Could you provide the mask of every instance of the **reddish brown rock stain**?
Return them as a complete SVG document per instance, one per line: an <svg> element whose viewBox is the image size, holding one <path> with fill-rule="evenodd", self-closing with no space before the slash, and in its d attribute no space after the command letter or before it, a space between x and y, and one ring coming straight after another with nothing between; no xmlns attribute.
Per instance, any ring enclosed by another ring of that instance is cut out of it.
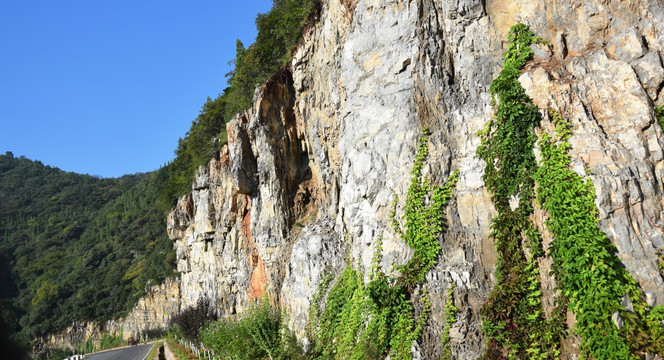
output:
<svg viewBox="0 0 664 360"><path fill-rule="evenodd" d="M254 301L262 298L265 294L265 290L267 283L266 275L263 260L260 256L253 242L251 231L251 211L247 211L242 220L242 227L244 234L245 241L244 244L247 252L249 265L253 268L248 291L248 296L250 301Z"/></svg>

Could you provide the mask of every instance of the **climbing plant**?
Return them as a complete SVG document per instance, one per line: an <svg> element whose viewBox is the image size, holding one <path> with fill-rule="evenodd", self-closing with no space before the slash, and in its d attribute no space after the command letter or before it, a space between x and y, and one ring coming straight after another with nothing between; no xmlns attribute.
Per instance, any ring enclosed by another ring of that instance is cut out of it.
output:
<svg viewBox="0 0 664 360"><path fill-rule="evenodd" d="M569 300L569 307L576 315L575 331L582 339L581 348L583 355L597 359L640 358L636 355L648 352L664 355L664 333L660 321L664 320L664 307L649 308L637 284L615 254L615 248L606 236L597 226L597 209L595 203L595 190L591 181L582 177L570 169L571 160L569 153L571 146L568 140L571 135L570 124L555 111L550 110L551 118L555 127L556 137L544 134L538 143L541 153L541 164L535 176L538 185L537 197L542 207L550 215L545 224L554 236L550 249L550 254L554 261L553 270L557 280L559 289ZM619 330L610 318L616 311L620 313L626 325ZM624 296L629 296L635 312L628 311L621 303Z"/></svg>
<svg viewBox="0 0 664 360"><path fill-rule="evenodd" d="M328 293L324 310L313 309L312 314L318 314L311 319L314 323L311 327L315 340L315 355L323 359L377 359L389 355L391 359L400 360L411 359L411 343L420 337L432 307L425 288L416 301L412 295L414 288L422 282L426 273L435 265L441 250L438 238L444 229L444 210L452 195L458 176L456 171L451 174L444 185L434 186L421 172L428 154L426 131L420 142L411 175L411 185L408 190L403 218L404 230L396 217L397 199L393 203L390 215L391 226L415 252L409 263L398 267L399 276L387 275L381 270L382 238L376 240L372 262L369 282L364 285L362 272L352 268L350 256L347 260L347 266L339 276ZM320 293L328 291L327 281L319 288L316 300L321 298ZM415 308L420 309L417 317ZM318 300L314 305L318 307Z"/></svg>
<svg viewBox="0 0 664 360"><path fill-rule="evenodd" d="M428 140L425 136L421 140L413 167L411 171L411 184L408 190L404 212L405 230L400 230L396 233L401 233L401 237L414 251L414 256L406 265L396 268L403 273L402 279L406 285L412 285L424 280L424 277L430 268L434 265L441 250L441 246L438 242L438 236L444 229L444 209L452 195L452 190L458 179L458 171L453 171L443 186L432 186L428 178L422 175L422 169L424 162L428 155ZM399 229L398 221L393 220L393 227ZM424 134L428 135L426 129Z"/></svg>
<svg viewBox="0 0 664 360"><path fill-rule="evenodd" d="M570 125L557 113L551 112L557 138L544 134L538 144L542 158L538 167L533 150L537 138L533 130L539 123L538 111L518 80L522 68L532 56L530 45L540 41L524 24L516 24L510 31L510 45L504 58L503 70L491 85L490 92L497 107L494 117L479 134L481 141L477 154L486 164L484 179L498 213L492 221L491 236L495 241L498 254L496 273L497 283L482 310L488 358L556 358L559 354L559 341L565 334L563 312L568 306L577 316L575 331L581 338L581 355L598 359L623 358L638 358L637 354L652 353L663 354L664 332L661 323L664 317L664 307L648 307L638 285L614 254L616 250L604 233L597 228L597 212L593 184L570 169L569 145ZM543 255L540 236L529 217L533 212L536 183L537 199L549 216L545 224L554 237L549 252L554 261L552 269L560 291L557 307L548 321L543 315L537 259ZM615 313L620 314L625 324L620 330L611 319ZM634 311L628 311L621 303L624 296L631 300ZM662 107L654 109L660 122L664 119Z"/></svg>
<svg viewBox="0 0 664 360"><path fill-rule="evenodd" d="M504 57L503 68L490 87L493 103L497 105L494 116L479 133L481 142L476 155L486 162L484 180L498 214L492 219L490 237L494 239L498 256L496 268L496 284L481 311L487 343L487 358L518 358L541 359L555 358L559 355L558 344L564 329L563 321L557 317L547 320L543 311L537 259L544 254L539 233L529 218L532 214L535 183L531 175L538 169L534 149L537 138L533 130L540 120L537 108L518 81L522 68L532 57L531 45L540 41L525 24L517 24L510 29L509 38L510 44Z"/></svg>
<svg viewBox="0 0 664 360"><path fill-rule="evenodd" d="M481 143L477 150L477 155L486 162L484 179L486 186L492 194L493 201L499 212L509 207L509 199L516 194L523 203L528 203L533 193L533 183L531 174L536 167L536 162L533 148L537 139L532 128L540 123L536 107L518 80L521 70L533 54L530 45L539 41L525 24L517 24L511 28L508 39L510 44L504 57L503 69L489 87L493 102L498 104L493 118L488 121L484 129L479 132ZM530 210L524 207L524 211Z"/></svg>

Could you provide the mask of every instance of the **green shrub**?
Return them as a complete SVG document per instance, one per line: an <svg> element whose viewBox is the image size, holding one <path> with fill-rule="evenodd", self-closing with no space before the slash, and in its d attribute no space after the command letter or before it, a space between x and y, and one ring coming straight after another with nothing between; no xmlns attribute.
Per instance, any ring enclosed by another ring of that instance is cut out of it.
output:
<svg viewBox="0 0 664 360"><path fill-rule="evenodd" d="M201 330L201 338L205 346L211 349L223 359L243 360L264 359L295 359L303 357L303 352L294 336L286 327L285 319L278 309L270 305L268 301L264 301L250 308L237 319L223 319L208 324Z"/></svg>
<svg viewBox="0 0 664 360"><path fill-rule="evenodd" d="M125 345L124 343L123 336L123 331L121 331L119 335L113 336L108 333L104 333L104 334L100 341L99 350L104 350L119 347Z"/></svg>
<svg viewBox="0 0 664 360"><path fill-rule="evenodd" d="M75 354L70 349L60 348L56 348L54 349L50 349L48 354L44 354L47 355L43 358L46 359L52 359L56 360L65 359ZM18 359L20 358L15 358Z"/></svg>

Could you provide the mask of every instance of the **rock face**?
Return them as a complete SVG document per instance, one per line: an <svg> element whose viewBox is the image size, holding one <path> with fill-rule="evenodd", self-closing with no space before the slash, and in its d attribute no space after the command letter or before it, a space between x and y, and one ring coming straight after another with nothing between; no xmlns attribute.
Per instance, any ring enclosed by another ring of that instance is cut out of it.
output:
<svg viewBox="0 0 664 360"><path fill-rule="evenodd" d="M482 179L484 164L474 156L480 138L476 135L492 114L489 85L500 70L509 26L521 21L552 45L535 47L535 59L527 67L520 80L540 109L555 108L573 124L572 155L575 169L589 168L596 189L600 227L617 247L619 257L643 289L650 304L664 304L664 284L658 270L656 250L663 247L664 209L664 135L653 114L653 104L663 104L664 6L655 2L625 1L618 2L541 0L535 2L463 0L443 0L324 1L316 24L306 30L290 64L256 91L254 107L228 124L229 143L208 166L200 169L191 194L183 197L169 217L169 234L177 249L183 307L193 305L200 296L212 299L223 314L237 314L254 300L265 296L288 311L292 328L303 337L311 299L325 271L338 272L344 267L347 247L353 264L368 273L377 237L383 237L383 270L406 262L412 253L389 226L389 209L394 195L405 196L419 136L424 128L430 129L430 158L424 169L433 183L440 183L455 169L461 172L455 198L448 210L448 230L440 240L444 251L436 267L426 276L433 311L420 345L423 358L440 358L446 288L456 283L455 304L461 311L451 332L452 352L459 358L476 358L485 351L479 311L493 285L496 256L489 234L494 209ZM550 308L553 281L543 272L544 304ZM547 216L538 209L535 220L541 224ZM564 356L574 356L573 345ZM551 128L545 120L542 129Z"/></svg>
<svg viewBox="0 0 664 360"><path fill-rule="evenodd" d="M447 212L448 230L440 239L443 250L438 264L425 276L433 311L418 347L424 359L440 358L446 289L455 284L455 306L461 310L450 333L452 352L457 359L476 358L485 353L480 310L495 282L496 253L489 235L491 218L496 215L482 179L484 164L474 155L480 140L476 134L492 115L489 85L499 72L510 26L521 21L552 45L534 47L535 57L519 79L540 109L555 108L572 123L572 165L582 174L587 167L596 190L600 228L617 247L619 259L638 281L650 304L664 304L664 282L658 270L656 250L664 248L664 135L653 114L653 104L664 104L664 4L650 1L500 0L488 2L481 0L324 0L315 24L305 30L304 39L293 52L292 61L256 91L254 107L228 124L228 145L205 167L201 167L189 194L181 198L169 216L168 232L175 245L181 275L179 308L192 307L201 296L213 300L222 315L238 314L255 300L266 296L289 313L290 326L303 337L311 300L325 272L338 273L346 264L347 251L352 264L367 274L378 237L383 241L382 269L407 262L412 253L389 226L389 209L394 196L406 197L419 136L428 127L430 158L423 169L433 184L440 184L454 170L459 170L459 181ZM550 310L553 279L543 270L544 304ZM548 215L537 209L534 220L541 226ZM564 349L566 357L573 357L578 351L574 344ZM551 130L551 124L543 120L541 131ZM403 213L403 200L397 205L397 214Z"/></svg>
<svg viewBox="0 0 664 360"><path fill-rule="evenodd" d="M147 294L140 298L138 303L122 322L122 330L123 340L127 340L130 336L136 339L143 339L150 335L150 331L164 329L169 325L170 317L180 312L180 291L179 282L168 278L164 284L152 287Z"/></svg>

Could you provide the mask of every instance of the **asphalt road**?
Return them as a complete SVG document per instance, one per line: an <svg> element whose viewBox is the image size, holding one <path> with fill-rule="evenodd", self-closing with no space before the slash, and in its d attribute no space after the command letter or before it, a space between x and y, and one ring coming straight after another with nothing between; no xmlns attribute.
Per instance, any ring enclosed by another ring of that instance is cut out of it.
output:
<svg viewBox="0 0 664 360"><path fill-rule="evenodd" d="M86 360L90 359L95 360L143 360L147 355L151 349L154 344L143 344L145 345L140 345L128 347L120 349L114 350L93 354L86 355Z"/></svg>

